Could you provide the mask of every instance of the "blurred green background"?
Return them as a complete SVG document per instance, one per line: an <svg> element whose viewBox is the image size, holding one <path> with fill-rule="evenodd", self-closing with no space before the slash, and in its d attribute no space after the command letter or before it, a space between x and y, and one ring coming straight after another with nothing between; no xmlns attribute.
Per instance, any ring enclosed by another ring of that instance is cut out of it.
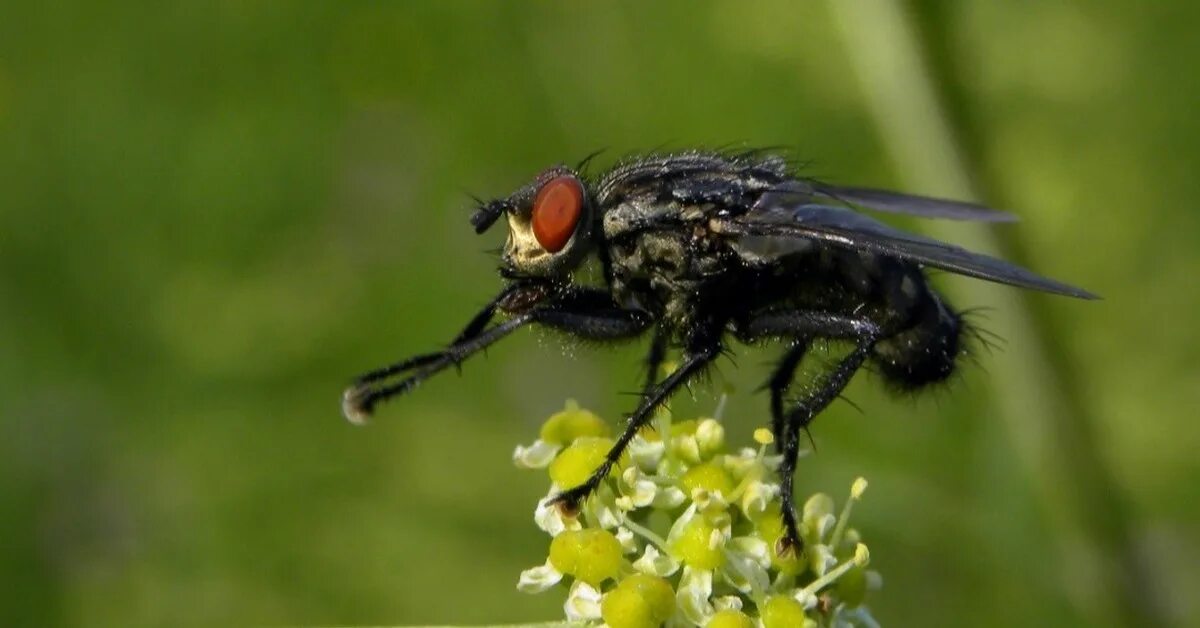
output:
<svg viewBox="0 0 1200 628"><path fill-rule="evenodd" d="M527 331L383 410L373 425L355 429L338 415L339 392L352 374L446 342L499 285L487 253L503 236L471 233L469 195L502 196L544 167L609 147L600 164L639 149L744 143L783 146L825 178L937 194L965 192L937 163L923 171L922 114L943 125L970 189L1023 217L997 240L1009 257L1104 295L1096 304L1024 294L949 277L939 280L961 306L995 302L994 321L1010 342L950 386L919 399L890 399L867 374L847 394L863 411L838 403L815 426L820 453L801 462L797 491L844 494L853 476L869 477L872 487L854 515L886 584L870 601L877 617L889 625L1200 624L1200 455L1200 288L1200 73L1200 5L1192 2L878 2L849 9L835 2L489 3L229 2L205 3L7 3L0 11L0 621L4 625L266 625L456 623L550 619L560 615L561 595L524 596L514 590L519 570L543 561L547 540L530 518L548 480L511 467L510 452L570 396L612 420L628 409L642 345L592 351ZM721 365L718 379L736 385L727 414L733 440L765 422L766 398L752 392L776 351L753 349ZM871 60L907 40L924 56L925 79L883 71L892 82L873 82ZM713 389L675 403L680 414L712 412ZM928 88L942 109L908 106ZM991 237L962 230L963 242Z"/></svg>

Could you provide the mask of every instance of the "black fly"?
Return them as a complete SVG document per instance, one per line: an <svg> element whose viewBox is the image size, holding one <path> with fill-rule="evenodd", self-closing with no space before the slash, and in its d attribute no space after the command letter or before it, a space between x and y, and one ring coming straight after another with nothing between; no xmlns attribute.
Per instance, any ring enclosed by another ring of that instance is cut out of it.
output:
<svg viewBox="0 0 1200 628"><path fill-rule="evenodd" d="M468 358L521 327L534 323L590 340L625 340L652 332L644 393L606 460L583 484L564 490L554 501L571 512L593 491L656 408L713 362L730 338L746 343L773 339L783 341L787 350L769 378L771 427L783 461L780 469L785 529L780 552L800 549L791 488L802 430L841 393L857 370L869 360L889 385L911 390L944 380L955 370L964 330L963 318L927 282L925 267L1072 297L1094 300L1095 295L1006 262L888 226L856 211L853 207L930 217L980 221L1009 221L1012 216L977 205L874 190L826 185L797 177L784 159L759 153L687 152L630 159L594 179L564 165L547 170L509 197L482 204L470 220L479 234L504 217L509 227L499 272L507 284L443 351L416 356L361 376L344 395L343 410L352 421L363 421L379 402L409 391L429 377ZM815 340L848 340L855 347L813 383L799 399L786 398L799 364ZM604 285L581 285L573 275L590 258L599 259ZM659 368L670 348L683 352L678 368L659 381ZM493 318L502 313L508 318L493 325Z"/></svg>

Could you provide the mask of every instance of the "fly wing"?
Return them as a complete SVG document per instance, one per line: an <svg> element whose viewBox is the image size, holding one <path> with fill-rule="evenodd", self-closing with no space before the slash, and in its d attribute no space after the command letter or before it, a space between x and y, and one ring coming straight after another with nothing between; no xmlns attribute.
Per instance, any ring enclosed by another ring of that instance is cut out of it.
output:
<svg viewBox="0 0 1200 628"><path fill-rule="evenodd" d="M891 257L990 281L1084 299L1099 298L1088 291L1039 275L1017 265L989 256L969 251L960 247L922 236L901 231L846 208L807 203L798 203L795 195L787 193L767 193L761 198L750 212L736 218L715 220L713 224L718 231L737 236L765 236L773 240L794 238L800 241L818 241L834 246Z"/></svg>
<svg viewBox="0 0 1200 628"><path fill-rule="evenodd" d="M877 211L926 217L968 221L991 222L1015 222L1017 217L1009 213L993 209L974 203L934 198L866 188L836 186L820 183L813 183L813 189L816 195Z"/></svg>

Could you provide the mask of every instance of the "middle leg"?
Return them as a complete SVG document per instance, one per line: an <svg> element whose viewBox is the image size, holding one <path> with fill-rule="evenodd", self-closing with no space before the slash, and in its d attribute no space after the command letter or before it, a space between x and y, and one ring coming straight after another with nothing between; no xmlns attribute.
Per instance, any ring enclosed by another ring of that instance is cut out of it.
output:
<svg viewBox="0 0 1200 628"><path fill-rule="evenodd" d="M567 512L576 512L583 501L595 490L617 462L634 436L650 421L656 408L667 400L672 394L699 374L720 354L721 346L717 339L694 344L685 354L681 365L659 383L648 385L637 408L629 418L623 431L607 454L605 459L586 481L577 486L568 488L553 498L551 502L557 504Z"/></svg>

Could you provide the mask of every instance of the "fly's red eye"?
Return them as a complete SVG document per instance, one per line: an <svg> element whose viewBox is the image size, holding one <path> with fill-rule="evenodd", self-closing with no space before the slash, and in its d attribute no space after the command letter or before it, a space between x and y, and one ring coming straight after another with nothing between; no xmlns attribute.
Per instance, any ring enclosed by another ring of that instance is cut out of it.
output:
<svg viewBox="0 0 1200 628"><path fill-rule="evenodd" d="M540 245L548 252L555 253L563 249L572 236L582 215L584 199L582 186L574 176L564 175L552 179L541 187L536 196L532 212L532 225L534 235Z"/></svg>

